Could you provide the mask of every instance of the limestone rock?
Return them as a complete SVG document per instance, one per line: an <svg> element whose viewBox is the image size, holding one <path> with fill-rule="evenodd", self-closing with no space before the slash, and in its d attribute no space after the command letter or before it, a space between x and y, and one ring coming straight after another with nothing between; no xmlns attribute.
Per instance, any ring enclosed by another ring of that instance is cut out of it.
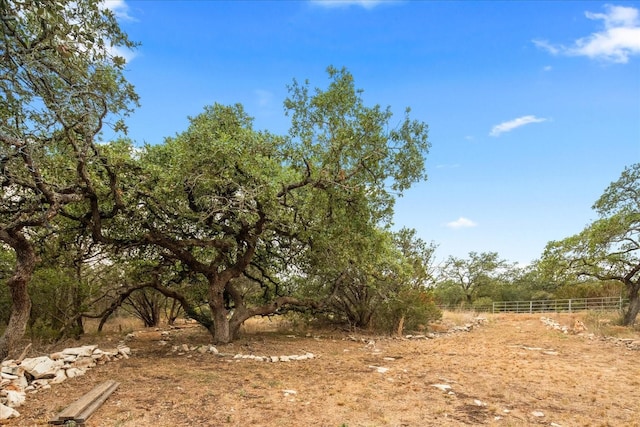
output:
<svg viewBox="0 0 640 427"><path fill-rule="evenodd" d="M25 371L27 373L37 380L37 379L50 378L54 378L57 372L64 364L59 360L55 361L46 356L26 359L22 360L21 366Z"/></svg>
<svg viewBox="0 0 640 427"><path fill-rule="evenodd" d="M451 386L447 384L432 384L431 386L439 389L444 392L451 390Z"/></svg>
<svg viewBox="0 0 640 427"><path fill-rule="evenodd" d="M6 395L6 405L12 408L15 408L20 406L24 403L26 399L26 395L24 391L6 390L4 392Z"/></svg>
<svg viewBox="0 0 640 427"><path fill-rule="evenodd" d="M0 404L0 420L2 420L19 417L20 416L19 412L14 409L9 407L2 404Z"/></svg>
<svg viewBox="0 0 640 427"><path fill-rule="evenodd" d="M62 354L67 355L72 355L80 357L88 357L92 355L94 351L97 347L96 345L90 345L86 346L71 348L63 349Z"/></svg>

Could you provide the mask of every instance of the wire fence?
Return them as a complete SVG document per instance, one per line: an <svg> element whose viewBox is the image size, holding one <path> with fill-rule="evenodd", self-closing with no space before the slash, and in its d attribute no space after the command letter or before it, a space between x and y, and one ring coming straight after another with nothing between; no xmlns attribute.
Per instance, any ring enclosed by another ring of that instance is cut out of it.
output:
<svg viewBox="0 0 640 427"><path fill-rule="evenodd" d="M569 313L581 311L621 311L628 301L621 297L602 297L600 298L582 298L568 299L546 300L514 301L503 301L493 302L491 308L491 312L496 313L531 313L554 312L565 312Z"/></svg>

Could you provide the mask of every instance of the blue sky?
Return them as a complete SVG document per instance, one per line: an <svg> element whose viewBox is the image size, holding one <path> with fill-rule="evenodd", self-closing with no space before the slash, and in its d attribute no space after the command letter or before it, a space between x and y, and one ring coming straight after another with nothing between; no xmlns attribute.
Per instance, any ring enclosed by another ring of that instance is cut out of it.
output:
<svg viewBox="0 0 640 427"><path fill-rule="evenodd" d="M470 251L494 251L509 261L527 264L540 256L547 242L575 234L597 217L590 206L626 166L640 161L640 2L563 2L311 1L116 1L108 2L132 39L142 44L135 52L128 52L128 77L141 96L141 106L129 120L130 137L139 143L159 143L188 127L187 117L199 114L205 105L241 103L255 120L255 128L285 134L289 125L281 107L291 81L309 79L314 86L326 87L326 66L348 67L368 104L390 105L398 115L411 106L412 117L428 123L432 147L427 157L428 180L413 187L396 204L395 226L415 228L422 239L438 243L437 258L466 257Z"/></svg>

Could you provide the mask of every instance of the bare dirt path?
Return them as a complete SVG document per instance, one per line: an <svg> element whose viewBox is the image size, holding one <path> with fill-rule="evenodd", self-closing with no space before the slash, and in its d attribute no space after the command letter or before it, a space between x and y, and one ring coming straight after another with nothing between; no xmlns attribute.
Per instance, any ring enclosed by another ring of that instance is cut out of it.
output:
<svg viewBox="0 0 640 427"><path fill-rule="evenodd" d="M311 332L312 336L268 333L250 335L233 344L219 347L220 352L229 354L282 355L314 353L315 359L273 363L190 352L170 351L173 345L206 343L208 336L196 327L171 331L168 338L160 336L160 332L143 332L128 343L134 352L134 357L95 368L82 377L72 379L29 397L26 404L19 408L22 417L4 423L13 426L43 425L59 411L102 381L112 379L121 383L119 388L88 422L86 426L350 426L449 426L472 425L517 426L533 425L580 426L640 426L640 352L595 338L563 334L544 325L539 316L519 315L489 317L487 324L468 332L461 332L432 339L411 340L357 336L355 342L345 333ZM574 317L555 315L557 322L570 324ZM162 338L170 341L166 346L158 343Z"/></svg>

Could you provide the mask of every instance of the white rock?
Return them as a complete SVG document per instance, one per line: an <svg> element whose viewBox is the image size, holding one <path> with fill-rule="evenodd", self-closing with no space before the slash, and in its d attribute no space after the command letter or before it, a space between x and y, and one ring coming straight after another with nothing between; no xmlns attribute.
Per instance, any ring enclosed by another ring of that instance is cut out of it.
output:
<svg viewBox="0 0 640 427"><path fill-rule="evenodd" d="M66 370L62 369L60 369L56 374L54 378L50 380L50 384L58 384L63 382L67 379Z"/></svg>
<svg viewBox="0 0 640 427"><path fill-rule="evenodd" d="M20 413L14 409L9 407L2 404L0 404L0 420L15 418L20 416Z"/></svg>
<svg viewBox="0 0 640 427"><path fill-rule="evenodd" d="M543 412L539 411L534 411L530 414L533 415L535 417L543 417L545 416Z"/></svg>
<svg viewBox="0 0 640 427"><path fill-rule="evenodd" d="M208 350L211 353L215 354L219 354L219 352L217 348L215 346L211 345Z"/></svg>
<svg viewBox="0 0 640 427"><path fill-rule="evenodd" d="M66 375L68 378L72 378L84 375L86 371L82 369L78 368L68 368L70 369L66 369Z"/></svg>
<svg viewBox="0 0 640 427"><path fill-rule="evenodd" d="M96 345L89 345L80 347L72 348L63 349L62 354L67 355L73 355L81 357L88 357L92 355L94 351L97 347Z"/></svg>
<svg viewBox="0 0 640 427"><path fill-rule="evenodd" d="M92 368L96 366L96 364L93 359L92 357L79 357L72 363L73 367L84 369Z"/></svg>
<svg viewBox="0 0 640 427"><path fill-rule="evenodd" d="M126 357L131 355L131 348L127 346L119 345L117 348L119 354L120 354Z"/></svg>
<svg viewBox="0 0 640 427"><path fill-rule="evenodd" d="M432 387L435 387L439 389L444 392L451 390L451 386L447 384L431 384Z"/></svg>
<svg viewBox="0 0 640 427"><path fill-rule="evenodd" d="M298 393L297 392L296 390L283 390L284 395L286 396L290 395L294 395Z"/></svg>
<svg viewBox="0 0 640 427"><path fill-rule="evenodd" d="M477 406L484 407L482 406L487 406L487 404L477 399L475 399L474 402L475 405Z"/></svg>
<svg viewBox="0 0 640 427"><path fill-rule="evenodd" d="M280 356L280 361L283 362L288 362L290 361L290 357L288 356Z"/></svg>
<svg viewBox="0 0 640 427"><path fill-rule="evenodd" d="M11 374L6 373L2 372L4 373L0 373L0 378L8 380L15 380L19 378L19 376Z"/></svg>
<svg viewBox="0 0 640 427"><path fill-rule="evenodd" d="M376 370L376 372L381 373L385 373L389 371L389 368L383 367L381 367L370 365L369 368L372 369Z"/></svg>
<svg viewBox="0 0 640 427"><path fill-rule="evenodd" d="M20 406L24 403L26 399L26 395L24 391L6 390L4 392L6 395L6 405L10 407L15 408Z"/></svg>
<svg viewBox="0 0 640 427"><path fill-rule="evenodd" d="M21 366L25 371L36 379L49 378L55 377L56 373L64 364L60 361L55 361L46 356L26 359L22 361Z"/></svg>
<svg viewBox="0 0 640 427"><path fill-rule="evenodd" d="M277 356L272 356L270 357L271 361L272 362L277 362L281 359Z"/></svg>

